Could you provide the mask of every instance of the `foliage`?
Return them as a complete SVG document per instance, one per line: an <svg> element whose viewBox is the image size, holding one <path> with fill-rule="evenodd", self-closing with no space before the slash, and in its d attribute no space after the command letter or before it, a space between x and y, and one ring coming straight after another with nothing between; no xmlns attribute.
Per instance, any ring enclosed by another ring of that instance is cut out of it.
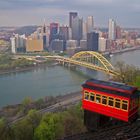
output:
<svg viewBox="0 0 140 140"><path fill-rule="evenodd" d="M38 112L35 110L30 110L26 116L22 119L14 124L10 126L8 124L4 119L0 119L0 140L52 140L61 139L65 136L78 133L85 131L85 128L83 124L83 111L81 108L81 103L79 103L79 104L66 110L67 111L56 113L47 113L43 115L42 115ZM24 106L31 103L33 101L28 98L23 101ZM38 102L42 102L41 100Z"/></svg>
<svg viewBox="0 0 140 140"><path fill-rule="evenodd" d="M140 85L139 82L140 73L140 69L135 66L126 64L123 62L117 62L115 66L117 70L120 74L120 76L114 76L113 79L115 81L121 82L131 85L135 85L139 86Z"/></svg>
<svg viewBox="0 0 140 140"><path fill-rule="evenodd" d="M33 140L34 133L35 129L39 124L41 119L41 115L39 113L38 114L36 110L32 110L30 111L29 111L28 115L22 120L13 125L14 134L15 136L15 140Z"/></svg>
<svg viewBox="0 0 140 140"><path fill-rule="evenodd" d="M14 140L14 137L13 132L8 123L4 118L1 118L0 121L0 140Z"/></svg>
<svg viewBox="0 0 140 140"><path fill-rule="evenodd" d="M26 58L16 59L12 59L12 56L11 56L7 54L3 54L5 55L0 55L0 70L7 70L12 69L25 67L29 66L33 66L33 62L30 60L24 59Z"/></svg>

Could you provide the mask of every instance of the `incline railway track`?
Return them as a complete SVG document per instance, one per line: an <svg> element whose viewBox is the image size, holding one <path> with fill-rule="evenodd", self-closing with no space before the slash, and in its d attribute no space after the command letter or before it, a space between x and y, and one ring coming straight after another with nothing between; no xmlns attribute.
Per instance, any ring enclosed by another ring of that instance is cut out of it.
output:
<svg viewBox="0 0 140 140"><path fill-rule="evenodd" d="M131 123L120 125L122 124L111 127L106 128L102 128L94 132L86 132L78 134L77 134L63 138L62 140L140 140L140 119L136 121L130 124Z"/></svg>

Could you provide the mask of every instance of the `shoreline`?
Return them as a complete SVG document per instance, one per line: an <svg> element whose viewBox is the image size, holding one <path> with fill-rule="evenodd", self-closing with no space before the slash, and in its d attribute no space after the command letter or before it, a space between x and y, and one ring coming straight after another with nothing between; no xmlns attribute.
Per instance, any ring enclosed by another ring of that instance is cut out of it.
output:
<svg viewBox="0 0 140 140"><path fill-rule="evenodd" d="M128 52L138 50L140 50L140 46L137 47L127 48L126 49L118 50L110 52L112 54L116 54Z"/></svg>
<svg viewBox="0 0 140 140"><path fill-rule="evenodd" d="M14 69L2 71L0 71L0 75L3 75L8 74L21 72L33 70L39 68L41 68L43 66L50 66L54 64L48 65L45 63L43 63L35 66L30 66L22 68Z"/></svg>
<svg viewBox="0 0 140 140"><path fill-rule="evenodd" d="M43 63L35 66L30 66L23 68L13 69L5 70L1 71L0 69L0 75L8 74L13 73L22 72L36 69L41 67L42 66L48 65L45 63ZM127 48L126 49L113 51L109 53L110 52L107 52L103 55L110 54L114 54L112 55L119 54L132 51L140 50L140 46L137 47ZM52 64L51 64L52 66L54 65Z"/></svg>

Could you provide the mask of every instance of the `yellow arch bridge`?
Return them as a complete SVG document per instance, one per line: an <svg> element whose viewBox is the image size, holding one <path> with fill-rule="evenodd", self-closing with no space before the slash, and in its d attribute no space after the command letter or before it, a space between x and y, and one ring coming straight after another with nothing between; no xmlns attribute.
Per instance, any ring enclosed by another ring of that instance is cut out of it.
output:
<svg viewBox="0 0 140 140"><path fill-rule="evenodd" d="M59 56L42 56L46 58L54 59L59 62L66 63L72 64L84 67L95 70L105 72L106 74L113 75L118 75L120 74L116 72L114 68L111 64L107 59L97 52L89 51L83 51L79 52L74 55L70 58Z"/></svg>
<svg viewBox="0 0 140 140"><path fill-rule="evenodd" d="M56 56L41 56L44 58L53 59L64 64L65 63L76 65L88 68L94 70L100 71L110 75L119 76L119 73L115 71L114 67L111 64L104 56L103 58L103 55L97 52L89 51L83 51L76 53L76 54L69 58L68 57ZM22 57L27 58L25 59L36 60L36 57L34 56L27 56L23 55ZM18 58L22 56L15 56Z"/></svg>

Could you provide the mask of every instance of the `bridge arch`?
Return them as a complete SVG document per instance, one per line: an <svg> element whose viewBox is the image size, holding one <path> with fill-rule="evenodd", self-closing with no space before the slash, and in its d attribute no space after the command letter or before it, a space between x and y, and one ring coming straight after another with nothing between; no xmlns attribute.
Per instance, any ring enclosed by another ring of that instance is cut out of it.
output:
<svg viewBox="0 0 140 140"><path fill-rule="evenodd" d="M75 60L80 59L86 57L93 57L97 59L102 65L105 69L105 70L109 72L110 70L114 70L114 68L108 60L103 56L99 53L98 52L90 51L83 51L79 52L73 55L73 56L70 58Z"/></svg>

